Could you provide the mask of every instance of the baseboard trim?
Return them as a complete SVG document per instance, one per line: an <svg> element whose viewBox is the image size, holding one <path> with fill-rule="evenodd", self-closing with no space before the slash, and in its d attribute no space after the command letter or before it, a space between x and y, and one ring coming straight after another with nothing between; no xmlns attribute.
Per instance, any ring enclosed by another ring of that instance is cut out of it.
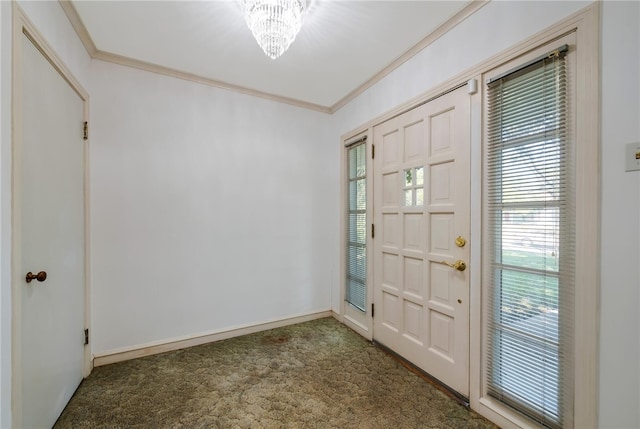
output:
<svg viewBox="0 0 640 429"><path fill-rule="evenodd" d="M152 355L186 348L222 340L272 329L296 324L327 317L335 317L331 310L327 310L317 312L292 316L280 319L271 320L259 323L244 325L183 337L110 351L94 355L93 358L93 366L96 367Z"/></svg>

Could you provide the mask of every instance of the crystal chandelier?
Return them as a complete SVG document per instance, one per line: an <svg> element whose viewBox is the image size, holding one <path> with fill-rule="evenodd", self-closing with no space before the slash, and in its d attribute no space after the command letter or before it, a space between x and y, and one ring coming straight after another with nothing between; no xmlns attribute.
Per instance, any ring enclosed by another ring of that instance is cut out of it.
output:
<svg viewBox="0 0 640 429"><path fill-rule="evenodd" d="M256 40L267 56L275 60L286 51L294 40L301 27L307 0L240 0L247 24Z"/></svg>

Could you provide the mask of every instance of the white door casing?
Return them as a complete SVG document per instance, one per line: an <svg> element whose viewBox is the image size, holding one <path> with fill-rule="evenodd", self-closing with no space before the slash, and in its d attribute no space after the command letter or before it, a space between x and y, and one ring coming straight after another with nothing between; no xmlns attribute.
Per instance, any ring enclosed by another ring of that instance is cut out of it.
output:
<svg viewBox="0 0 640 429"><path fill-rule="evenodd" d="M13 389L12 396L14 425L18 427L41 428L53 425L84 376L88 373L88 348L84 344L84 330L86 325L86 231L85 192L86 144L83 138L87 96L16 7L14 25L14 95L13 194ZM47 272L46 280L26 282L26 272L35 274L41 271Z"/></svg>
<svg viewBox="0 0 640 429"><path fill-rule="evenodd" d="M375 127L373 144L377 147L374 162L374 214L375 236L373 241L374 287L374 339L394 351L465 397L469 396L469 299L470 163L470 95L462 87ZM443 263L454 264L458 261L464 262L468 269L461 271ZM458 237L467 242L462 245L455 244Z"/></svg>

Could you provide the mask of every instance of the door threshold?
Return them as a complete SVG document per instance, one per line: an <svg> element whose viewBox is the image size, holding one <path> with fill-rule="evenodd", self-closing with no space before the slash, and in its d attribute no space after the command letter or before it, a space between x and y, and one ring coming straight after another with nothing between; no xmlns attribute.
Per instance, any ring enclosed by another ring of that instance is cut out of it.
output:
<svg viewBox="0 0 640 429"><path fill-rule="evenodd" d="M418 375L423 379L431 384L439 390L458 403L468 409L470 408L470 404L468 398L459 393L425 371L403 357L391 349L375 340L371 340L372 344L385 352L391 356L402 365L406 368Z"/></svg>

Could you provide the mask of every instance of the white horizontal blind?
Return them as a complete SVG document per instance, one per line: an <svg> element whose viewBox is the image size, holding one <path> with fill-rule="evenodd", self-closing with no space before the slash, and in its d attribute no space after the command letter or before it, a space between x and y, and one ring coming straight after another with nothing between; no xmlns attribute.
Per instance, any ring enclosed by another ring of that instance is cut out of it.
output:
<svg viewBox="0 0 640 429"><path fill-rule="evenodd" d="M486 218L488 223L489 256L485 260L486 279L490 285L487 349L486 354L486 385L487 393L545 426L557 428L572 420L572 396L574 254L573 157L568 134L566 60L563 52L557 51L547 57L490 83L488 89L488 125Z"/></svg>
<svg viewBox="0 0 640 429"><path fill-rule="evenodd" d="M366 143L362 142L347 148L348 167L347 212L347 270L345 301L364 312L366 305L366 236L367 232L366 199Z"/></svg>

